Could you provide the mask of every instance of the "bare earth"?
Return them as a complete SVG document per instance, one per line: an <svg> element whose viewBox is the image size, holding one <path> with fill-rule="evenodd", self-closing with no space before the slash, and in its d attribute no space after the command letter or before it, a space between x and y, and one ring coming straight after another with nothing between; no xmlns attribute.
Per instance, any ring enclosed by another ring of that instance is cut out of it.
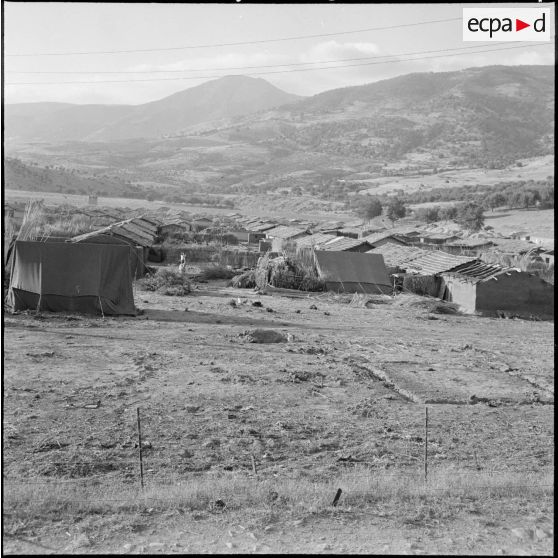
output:
<svg viewBox="0 0 558 558"><path fill-rule="evenodd" d="M137 317L110 318L24 313L4 316L4 553L257 553L498 554L553 555L553 458L554 390L553 323L495 319L432 313L417 296L379 297L367 308L330 294L295 297L262 295L212 282L181 298L136 291L136 305L145 312ZM139 497L136 407L141 411L146 492ZM275 330L287 336L283 343L251 343L245 332L258 328ZM191 494L177 505L160 505L157 499L188 484ZM429 485L423 489L425 404L429 411L428 451ZM477 489L443 488L458 477L471 480ZM407 483L401 493L386 496L389 475L394 486ZM336 507L330 505L337 488L344 490ZM501 490L496 485L508 479L512 488ZM58 485L55 502L45 493ZM122 491L135 495L127 503Z"/></svg>

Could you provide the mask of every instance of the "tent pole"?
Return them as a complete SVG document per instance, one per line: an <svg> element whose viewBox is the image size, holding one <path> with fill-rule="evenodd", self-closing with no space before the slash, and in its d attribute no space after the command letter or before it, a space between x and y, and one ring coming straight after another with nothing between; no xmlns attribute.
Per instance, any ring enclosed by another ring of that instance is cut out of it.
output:
<svg viewBox="0 0 558 558"><path fill-rule="evenodd" d="M103 319L105 318L104 311L103 313L102 303L100 295L98 295L100 306L101 311Z"/></svg>

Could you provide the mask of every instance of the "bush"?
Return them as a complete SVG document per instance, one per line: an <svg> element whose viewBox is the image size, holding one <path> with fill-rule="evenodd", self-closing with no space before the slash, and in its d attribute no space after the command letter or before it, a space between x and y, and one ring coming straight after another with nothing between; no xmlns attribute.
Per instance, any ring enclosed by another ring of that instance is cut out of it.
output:
<svg viewBox="0 0 558 558"><path fill-rule="evenodd" d="M484 215L482 206L481 206L474 202L465 202L457 205L457 215L455 221L470 231L475 232L481 229L484 225Z"/></svg>
<svg viewBox="0 0 558 558"><path fill-rule="evenodd" d="M281 256L271 259L268 253L261 257L255 271L255 278L257 287L261 289L268 285L280 288L284 288L308 291L323 291L325 286L324 282L319 278L314 267L310 267L306 261L302 250L298 256L292 253L288 255Z"/></svg>
<svg viewBox="0 0 558 558"><path fill-rule="evenodd" d="M191 288L189 280L182 274L178 270L173 268L166 267L164 268L159 268L154 274L150 274L138 280L136 283L140 290L149 291L154 291L171 296L184 296L190 292Z"/></svg>

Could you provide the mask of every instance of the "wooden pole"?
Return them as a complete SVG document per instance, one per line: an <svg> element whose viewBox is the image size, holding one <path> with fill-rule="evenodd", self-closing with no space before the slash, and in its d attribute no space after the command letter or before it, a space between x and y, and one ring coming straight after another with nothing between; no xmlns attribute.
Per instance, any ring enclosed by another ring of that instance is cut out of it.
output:
<svg viewBox="0 0 558 558"><path fill-rule="evenodd" d="M251 460L253 472L256 476L257 472L257 469L254 456L255 455L251 455Z"/></svg>
<svg viewBox="0 0 558 558"><path fill-rule="evenodd" d="M335 507L337 506L339 500L342 493L342 489L340 488L339 488L336 493L336 494L332 503L332 506Z"/></svg>
<svg viewBox="0 0 558 558"><path fill-rule="evenodd" d="M140 469L141 485L142 491L144 488L144 476L143 469L142 446L141 428L140 415L140 410L138 406L137 411L137 417L138 435L139 455Z"/></svg>
<svg viewBox="0 0 558 558"><path fill-rule="evenodd" d="M424 468L425 482L427 482L428 478L428 407L425 407L425 435L424 464Z"/></svg>

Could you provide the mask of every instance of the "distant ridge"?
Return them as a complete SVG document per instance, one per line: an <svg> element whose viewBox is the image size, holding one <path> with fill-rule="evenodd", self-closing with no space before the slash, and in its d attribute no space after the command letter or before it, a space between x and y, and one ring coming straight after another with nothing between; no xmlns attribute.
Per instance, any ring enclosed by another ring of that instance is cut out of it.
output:
<svg viewBox="0 0 558 558"><path fill-rule="evenodd" d="M5 136L7 140L12 139L27 141L110 141L134 138L155 138L179 132L189 126L218 119L235 117L269 109L301 99L301 97L284 92L263 79L244 76L226 76L185 90L159 100L140 105L78 105L63 103L32 103L5 105Z"/></svg>

